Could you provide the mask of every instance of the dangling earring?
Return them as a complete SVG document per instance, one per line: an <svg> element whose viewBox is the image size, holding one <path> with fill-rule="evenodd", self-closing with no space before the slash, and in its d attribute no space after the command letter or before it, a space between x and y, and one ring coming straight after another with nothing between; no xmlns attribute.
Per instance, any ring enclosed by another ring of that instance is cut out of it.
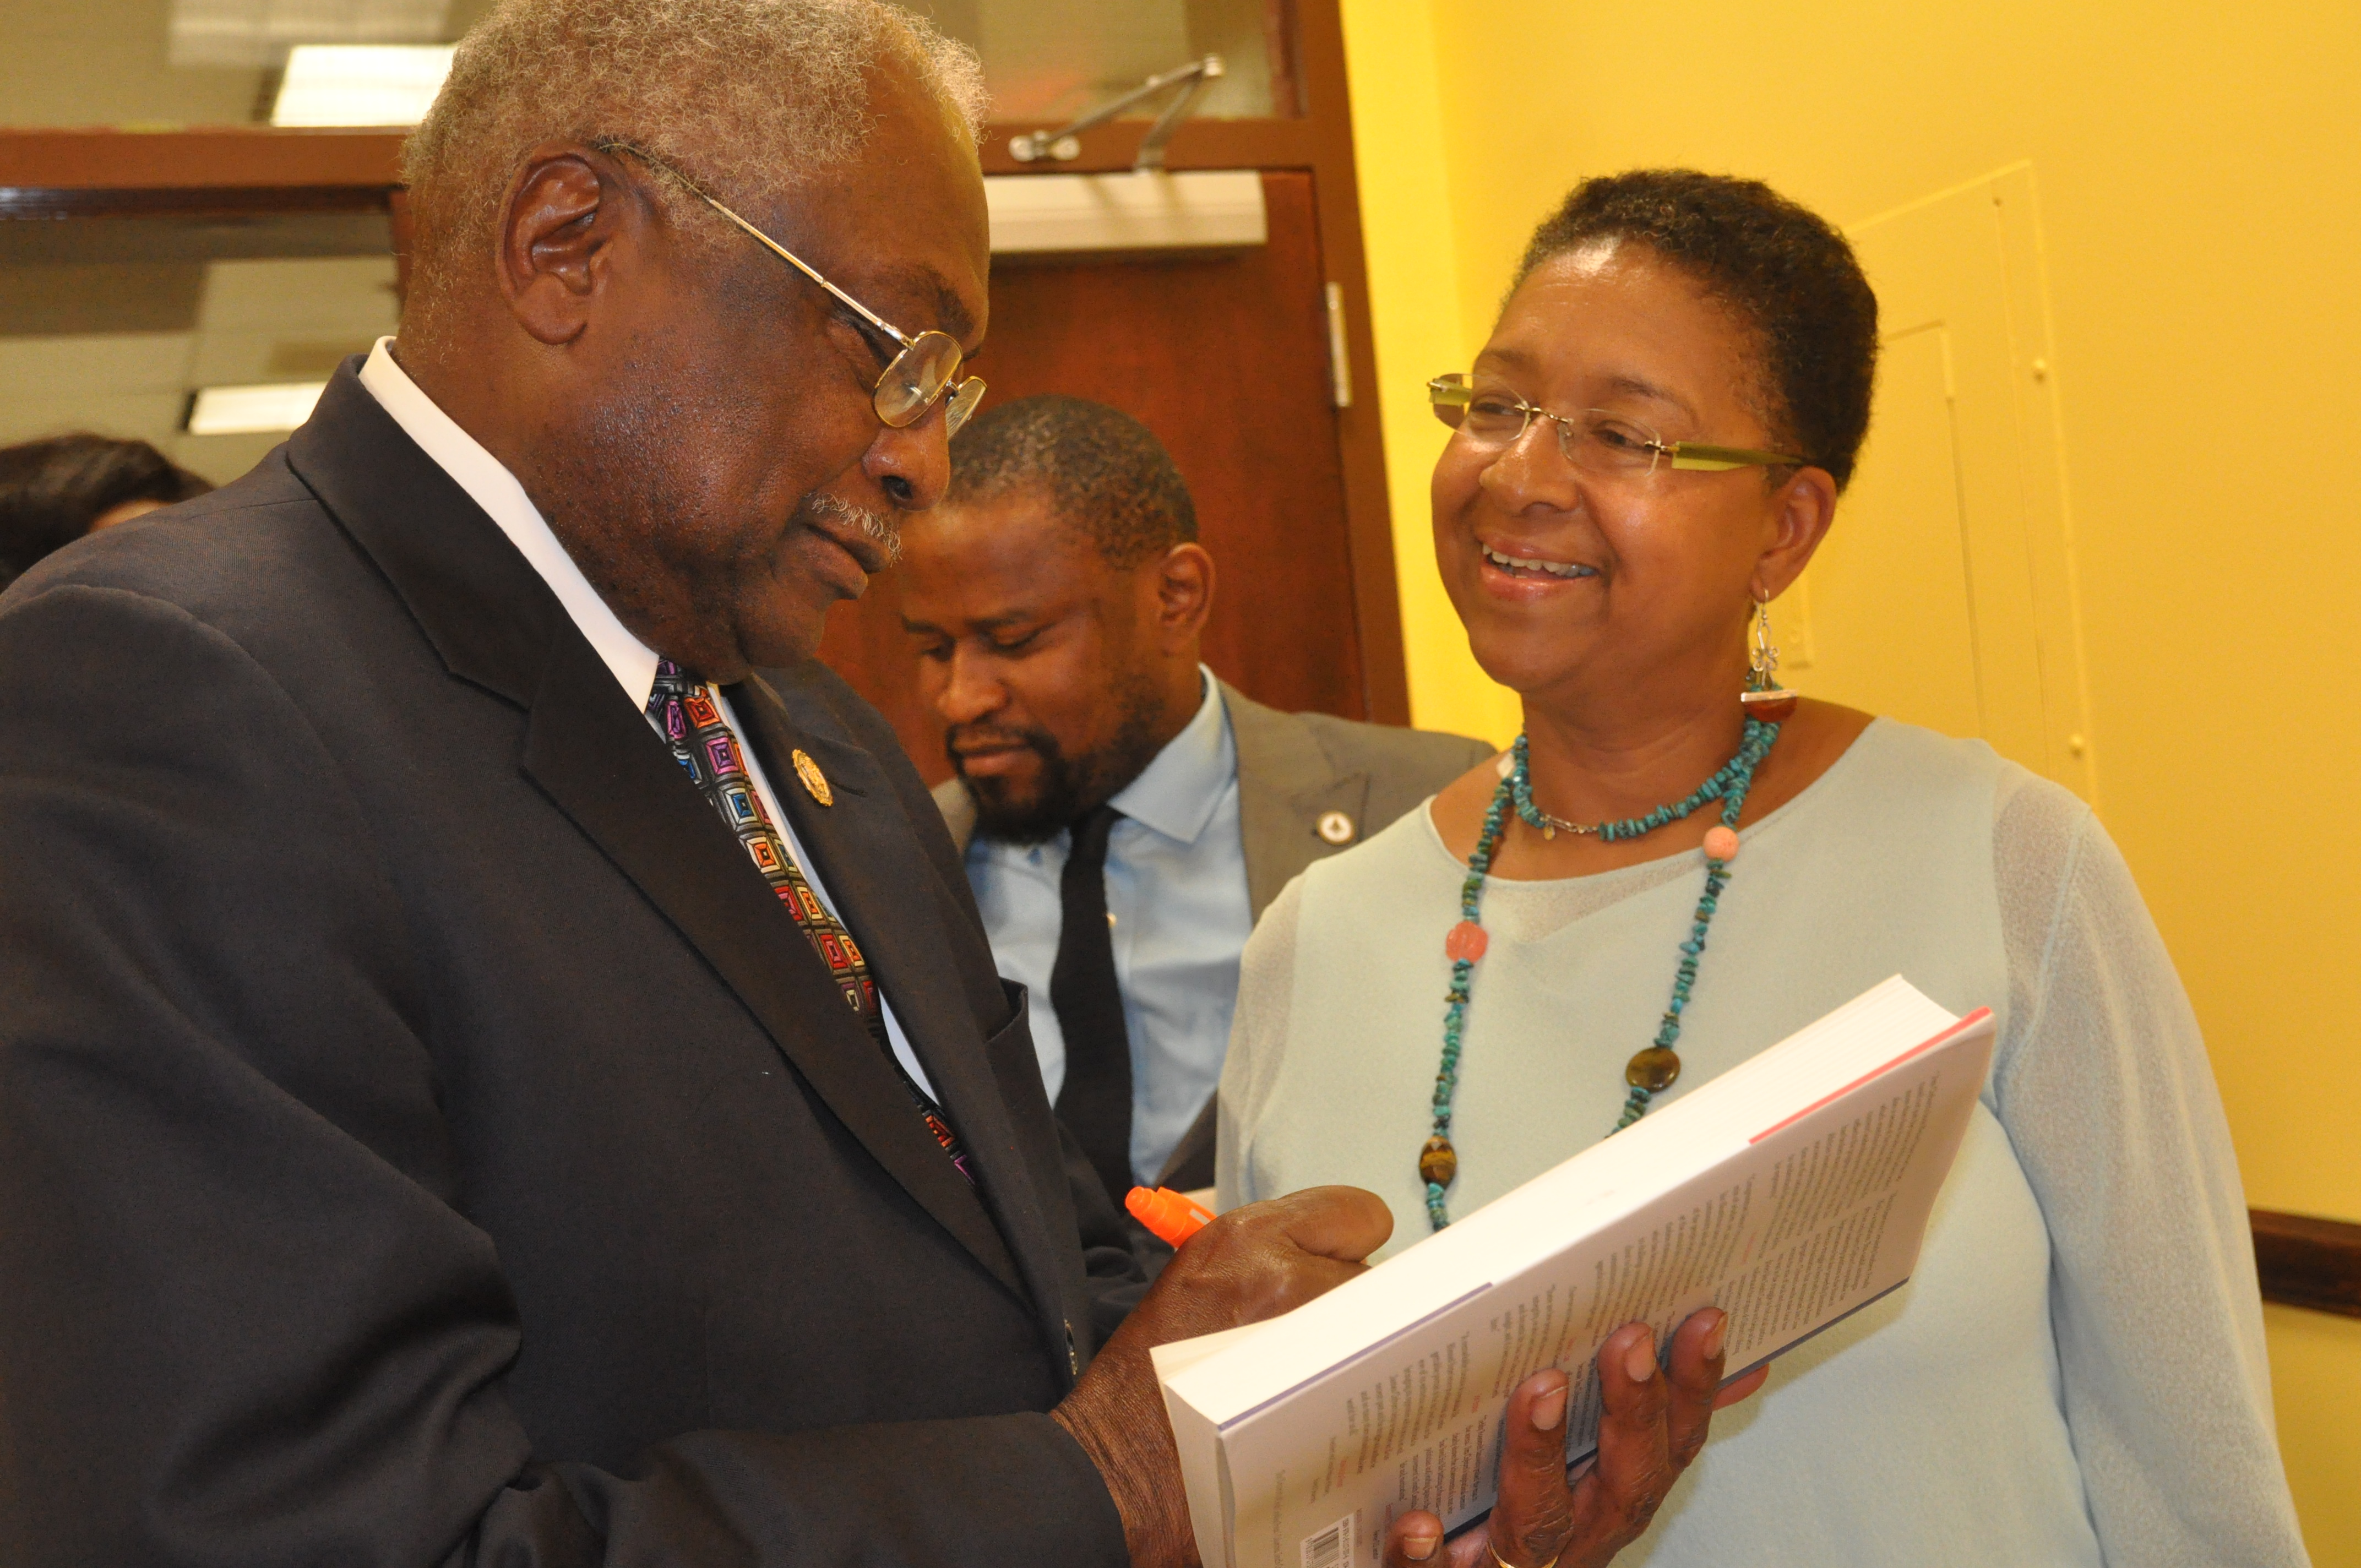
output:
<svg viewBox="0 0 2361 1568"><path fill-rule="evenodd" d="M1767 723L1781 723L1792 715L1799 699L1799 694L1776 683L1775 674L1780 656L1772 640L1766 598L1756 601L1747 685L1740 696L1747 717Z"/></svg>

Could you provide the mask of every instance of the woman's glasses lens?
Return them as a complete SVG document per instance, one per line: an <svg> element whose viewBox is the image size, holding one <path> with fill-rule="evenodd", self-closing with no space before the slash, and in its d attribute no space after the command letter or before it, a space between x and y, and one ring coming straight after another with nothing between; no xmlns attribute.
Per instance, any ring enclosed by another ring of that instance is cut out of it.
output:
<svg viewBox="0 0 2361 1568"><path fill-rule="evenodd" d="M1454 374L1433 378L1428 384L1431 405L1437 419L1451 428L1457 429L1462 423L1469 394L1464 377Z"/></svg>
<svg viewBox="0 0 2361 1568"><path fill-rule="evenodd" d="M1480 447L1504 447L1519 439L1536 418L1554 426L1560 448L1568 462L1584 471L1606 476L1636 476L1653 473L1664 448L1653 430L1607 410L1586 410L1562 416L1540 409L1508 392L1471 389L1461 375L1439 377L1429 382L1430 403L1439 420Z"/></svg>
<svg viewBox="0 0 2361 1568"><path fill-rule="evenodd" d="M1434 378L1429 384L1430 402L1439 421L1484 444L1510 442L1521 435L1532 418L1542 412L1514 396L1492 390L1477 390L1467 387L1463 377L1453 375Z"/></svg>

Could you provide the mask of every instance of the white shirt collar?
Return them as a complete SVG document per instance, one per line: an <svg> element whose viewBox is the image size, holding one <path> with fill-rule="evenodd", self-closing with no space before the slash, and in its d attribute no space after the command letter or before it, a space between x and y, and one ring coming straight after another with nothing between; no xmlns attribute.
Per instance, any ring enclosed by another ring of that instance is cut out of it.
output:
<svg viewBox="0 0 2361 1568"><path fill-rule="evenodd" d="M1211 820L1225 789L1235 775L1235 753L1219 684L1210 670L1200 664L1203 696L1195 716L1131 783L1115 795L1109 804L1126 817L1180 843L1193 843Z"/></svg>
<svg viewBox="0 0 2361 1568"><path fill-rule="evenodd" d="M390 354L390 338L379 339L359 374L359 380L403 431L482 508L541 576L624 689L635 710L644 710L653 688L659 657L622 624L574 562L514 476L419 389Z"/></svg>

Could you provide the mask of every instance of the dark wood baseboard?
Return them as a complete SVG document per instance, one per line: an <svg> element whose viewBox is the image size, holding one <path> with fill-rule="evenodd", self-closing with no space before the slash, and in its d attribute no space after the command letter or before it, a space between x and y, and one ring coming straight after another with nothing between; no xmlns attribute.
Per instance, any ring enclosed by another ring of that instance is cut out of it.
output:
<svg viewBox="0 0 2361 1568"><path fill-rule="evenodd" d="M2361 1317L2361 1223L2269 1211L2249 1211L2262 1295L2266 1300L2343 1315Z"/></svg>

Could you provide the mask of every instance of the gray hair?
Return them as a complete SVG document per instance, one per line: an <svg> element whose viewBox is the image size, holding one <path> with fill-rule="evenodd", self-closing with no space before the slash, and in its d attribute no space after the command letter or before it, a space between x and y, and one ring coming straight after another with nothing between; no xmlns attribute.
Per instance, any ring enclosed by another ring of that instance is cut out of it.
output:
<svg viewBox="0 0 2361 1568"><path fill-rule="evenodd" d="M527 150L545 141L616 142L652 152L717 192L774 191L852 159L867 139L871 71L887 60L901 65L979 136L987 102L977 57L919 17L883 0L505 0L459 44L450 73L427 115L407 142L402 161L419 241L412 258L412 292L425 299L441 291L469 257L489 257L500 203Z"/></svg>

